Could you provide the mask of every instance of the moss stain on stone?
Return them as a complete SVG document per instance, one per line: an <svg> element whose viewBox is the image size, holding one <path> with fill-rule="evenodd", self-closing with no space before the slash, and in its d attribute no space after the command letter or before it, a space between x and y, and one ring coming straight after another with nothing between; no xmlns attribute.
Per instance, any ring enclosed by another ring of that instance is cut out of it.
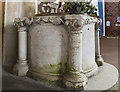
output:
<svg viewBox="0 0 120 92"><path fill-rule="evenodd" d="M66 63L65 61L64 66L67 67L67 62Z"/></svg>
<svg viewBox="0 0 120 92"><path fill-rule="evenodd" d="M77 84L76 88L80 88L79 84L78 86Z"/></svg>
<svg viewBox="0 0 120 92"><path fill-rule="evenodd" d="M44 71L50 73L56 74L60 74L64 73L67 65L67 62L61 63L63 62L59 62L59 63L55 65L56 64L47 64L41 67L37 67L36 65L35 69L42 71Z"/></svg>
<svg viewBox="0 0 120 92"><path fill-rule="evenodd" d="M51 69L53 67L55 67L54 64L50 64Z"/></svg>

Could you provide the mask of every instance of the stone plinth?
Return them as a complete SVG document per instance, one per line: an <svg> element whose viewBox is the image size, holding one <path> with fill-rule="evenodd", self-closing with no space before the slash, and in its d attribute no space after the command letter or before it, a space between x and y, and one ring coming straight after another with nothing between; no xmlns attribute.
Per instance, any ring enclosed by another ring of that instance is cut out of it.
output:
<svg viewBox="0 0 120 92"><path fill-rule="evenodd" d="M116 69L113 65L106 63L104 63L104 65L100 67L99 68L99 72L96 74L97 75L91 78L90 77L87 85L85 88L85 90L111 90L109 89L113 90L111 89L115 84L116 86L117 81L119 84L119 79L118 81L119 77L119 73L117 69L117 67ZM115 90L117 90L116 88Z"/></svg>
<svg viewBox="0 0 120 92"><path fill-rule="evenodd" d="M17 64L18 66L14 68L16 70L17 68L19 72L22 69L19 69L20 65L22 64L29 68L28 73L29 76L35 79L44 79L52 81L60 80L62 79L65 86L75 88L79 88L84 87L87 83L90 76L94 75L98 72L98 68L97 64L95 60L96 55L98 56L99 55L100 57L100 50L95 48L99 48L99 35L94 33L98 30L98 29L100 25L101 21L95 17L91 17L87 15L66 15L62 16L40 16L29 19L29 18L16 19L15 24L18 25L19 29L23 27L27 29L24 31L28 33L28 58L27 58L27 54L19 54L19 58L17 59L21 62ZM24 55L26 58L21 60L20 57ZM24 60L26 60L26 63L24 63ZM95 56L95 52L97 52L97 53ZM26 72L25 76L27 74L27 70ZM18 48L21 49L23 48ZM28 64L27 62L28 59Z"/></svg>

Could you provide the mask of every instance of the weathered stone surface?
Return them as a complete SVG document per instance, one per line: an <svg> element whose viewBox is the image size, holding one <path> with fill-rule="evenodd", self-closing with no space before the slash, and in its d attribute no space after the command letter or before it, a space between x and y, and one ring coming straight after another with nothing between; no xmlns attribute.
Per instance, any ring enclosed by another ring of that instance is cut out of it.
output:
<svg viewBox="0 0 120 92"><path fill-rule="evenodd" d="M29 63L30 71L38 72L38 76L40 72L42 76L42 74L47 74L48 76L53 75L59 76L59 74L61 74L65 72L66 64L67 64L68 50L67 45L68 47L68 33L67 28L63 25L54 25L50 23L44 23L44 21L41 25L39 24L33 24L30 28L28 36L29 45L28 43L29 51Z"/></svg>
<svg viewBox="0 0 120 92"><path fill-rule="evenodd" d="M31 23L32 24L29 30L28 36L29 58L29 75L30 75L34 78L36 77L37 79L41 78L51 80L58 80L58 77L64 75L62 74L66 72L65 69L67 68L67 77L65 74L64 81L66 85L66 86L73 87L75 88L85 86L87 82L87 80L86 76L89 77L96 73L98 71L98 67L95 61L95 23L99 22L100 21L96 18L85 15L67 15L63 16L53 16L44 16L34 17ZM74 74L74 78L70 76ZM53 79L50 77L54 76ZM75 77L74 73L75 74L77 75ZM71 81L71 83L69 82L67 81Z"/></svg>
<svg viewBox="0 0 120 92"><path fill-rule="evenodd" d="M84 22L83 24L84 21L82 21L82 17L80 16L79 16L81 18L78 18L78 16L75 15L71 16L67 15L65 17L65 25L68 27L69 31L69 44L68 49L69 47L69 54L68 52L69 57L68 61L68 65L67 69L68 69L65 75L64 74L63 82L64 82L66 87L73 88L82 88L80 89L84 88L84 87L87 83L87 77L84 75L83 70L82 63L83 65L82 60L82 42L83 40L82 41L83 32L82 34L83 29L82 31L83 26Z"/></svg>
<svg viewBox="0 0 120 92"><path fill-rule="evenodd" d="M104 61L100 53L100 43L99 30L100 32L99 26L102 24L102 20L101 20L95 24L95 31L96 29L95 34L95 60L98 66L102 66L104 63Z"/></svg>
<svg viewBox="0 0 120 92"><path fill-rule="evenodd" d="M64 76L63 81L65 85L65 86L73 88L80 88L84 87L87 83L88 79L86 78L93 75L98 72L98 67L95 61L95 33L96 29L100 26L101 21L95 17L91 17L87 15L66 15L64 16L42 16L31 18L19 18L15 19L15 23L18 27L21 30L18 30L19 34L23 32L28 32L28 45L29 71L29 75L36 79L40 78L49 80L53 81L55 80L59 80L60 76ZM28 59L24 58L26 59L23 58L28 56L20 51L24 50L22 52L26 51L27 46L22 47L22 43L23 45L27 44L22 42L27 39L20 40L23 38L27 38L25 37L21 37L23 36L22 34L20 38L19 36L19 59L17 60L21 61L20 63L16 64L15 69L15 74L17 69L18 71L18 75L22 75L20 72L20 68L22 67L26 69L25 67L21 66L21 64L24 64L27 68L28 69L27 63L21 62ZM26 29L22 28L24 27L28 28ZM99 38L98 34L96 38ZM62 74L67 73L64 75ZM54 76L53 78L51 77Z"/></svg>
<svg viewBox="0 0 120 92"><path fill-rule="evenodd" d="M63 81L66 87L71 88L82 89L83 90L86 85L88 81L88 80L84 73L78 72L68 72L68 73L64 75L64 77Z"/></svg>
<svg viewBox="0 0 120 92"><path fill-rule="evenodd" d="M28 32L27 27L30 26L33 21L33 19L30 19L25 17L23 18L19 19L21 18L16 18L14 24L15 22L15 26L16 24L18 28L17 32L18 30L18 58L17 62L14 66L13 71L14 74L18 76L26 76L27 72L28 72L27 57L27 30Z"/></svg>
<svg viewBox="0 0 120 92"><path fill-rule="evenodd" d="M26 76L26 75L28 71L28 65L25 63L28 61L22 61L18 60L20 61L16 63L13 69L13 74L17 75L18 76Z"/></svg>
<svg viewBox="0 0 120 92"><path fill-rule="evenodd" d="M64 88L61 88L58 84L57 86L58 81L57 83L40 80L38 81L33 80L27 77L23 77L15 76L9 73L4 70L3 71L3 77L2 82L3 80L2 89L5 90L56 90L61 91L59 90L64 90ZM112 65L107 63L106 62L103 66L99 67L99 71L97 75L90 78L89 78L87 86L85 87L85 91L88 90L98 90L102 91L103 90L107 91L108 89L108 92L112 90L116 90L120 91L119 83L118 84L116 88L113 88L114 84L116 84L117 80L119 82L118 80L119 76L118 78L118 70ZM71 89L72 91L76 89ZM2 72L1 70L0 75ZM10 85L13 84L15 85ZM119 86L119 90L118 90L118 89ZM112 89L111 88L112 86Z"/></svg>
<svg viewBox="0 0 120 92"><path fill-rule="evenodd" d="M83 36L82 40L83 40L82 44L82 48L83 54L82 54L83 68L84 72L88 78L89 77L91 76L98 71L98 67L95 61L95 28L94 30L95 26L95 23L90 23L92 24L88 24L83 27Z"/></svg>

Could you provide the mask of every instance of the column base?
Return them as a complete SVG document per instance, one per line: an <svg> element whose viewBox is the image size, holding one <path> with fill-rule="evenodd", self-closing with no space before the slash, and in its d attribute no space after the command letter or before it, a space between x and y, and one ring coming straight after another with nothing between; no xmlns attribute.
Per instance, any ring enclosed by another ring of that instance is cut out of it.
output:
<svg viewBox="0 0 120 92"><path fill-rule="evenodd" d="M71 72L73 73L66 74L63 80L64 83L66 87L71 88L77 88L83 90L85 85L86 85L88 80L86 76L82 73L75 72Z"/></svg>
<svg viewBox="0 0 120 92"><path fill-rule="evenodd" d="M93 66L85 70L84 68L84 74L85 74L87 78L91 77L97 74L99 70L98 67L99 66L95 63Z"/></svg>
<svg viewBox="0 0 120 92"><path fill-rule="evenodd" d="M60 80L62 77L62 75L61 74L57 74L47 73L43 71L42 73L41 69L38 73L38 71L36 71L29 69L28 74L27 72L27 76L33 79L37 80L41 80L42 79L43 80L56 81Z"/></svg>
<svg viewBox="0 0 120 92"><path fill-rule="evenodd" d="M96 62L98 66L102 66L104 63L104 61L102 57L101 56L101 55L97 56L96 57Z"/></svg>
<svg viewBox="0 0 120 92"><path fill-rule="evenodd" d="M17 75L18 76L26 76L27 72L28 72L28 68L27 61L26 60L22 61L23 60L19 60L18 59L17 64L16 63L13 69L13 74Z"/></svg>
<svg viewBox="0 0 120 92"><path fill-rule="evenodd" d="M2 72L3 78L1 81L3 81L3 87L4 89L2 90L56 90L60 91L60 90L62 91L63 90L67 91L67 89L65 89L59 86L57 81L56 83L53 82L49 82L41 79L40 81L32 81L34 80L27 77L23 77L11 76L11 74L7 72L6 72L3 68L1 72L0 70L1 74ZM95 90L95 91L96 92L96 90L100 90L100 92L104 91L103 90L107 91L107 90L111 92L114 90L116 91L114 92L119 92L118 88L119 86L119 73L118 69L113 66L113 65L106 63L105 62L103 66L99 67L99 71L98 74L90 78L89 79L87 84L84 89L85 91L86 92L90 90L91 90L91 92ZM79 92L79 90L71 89L71 91L74 91ZM11 81L14 84L18 83L16 84L18 85L11 85ZM117 89L116 87L113 89L114 86L117 86ZM1 65L0 68L1 70ZM29 85L26 85L27 84Z"/></svg>

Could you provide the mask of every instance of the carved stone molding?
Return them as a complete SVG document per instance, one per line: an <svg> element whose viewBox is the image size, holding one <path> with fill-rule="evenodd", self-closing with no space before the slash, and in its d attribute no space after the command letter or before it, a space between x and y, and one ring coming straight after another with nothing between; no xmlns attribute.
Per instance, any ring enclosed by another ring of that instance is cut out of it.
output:
<svg viewBox="0 0 120 92"><path fill-rule="evenodd" d="M38 16L40 17L29 18L25 17L21 18L15 18L14 23L15 27L16 25L18 29L18 31L27 31L27 28L33 24L36 23L41 25L43 23L51 23L55 25L64 24L64 22L62 18L63 17L53 16Z"/></svg>
<svg viewBox="0 0 120 92"><path fill-rule="evenodd" d="M70 15L56 16L37 16L33 18L29 18L25 17L21 18L15 18L14 22L14 26L15 24L18 28L21 27L25 27L29 26L33 23L36 23L41 24L41 22L48 23L53 23L54 25L65 24L67 26L71 27L74 31L77 30L75 31L82 29L83 26L91 23L96 23L96 28L98 28L101 24L101 20L97 19L99 18L89 16L87 15L76 15L72 14L74 15Z"/></svg>
<svg viewBox="0 0 120 92"><path fill-rule="evenodd" d="M72 31L80 31L83 27L83 21L81 17L79 15L79 19L76 15L66 15L64 16L65 24L65 25L69 27Z"/></svg>
<svg viewBox="0 0 120 92"><path fill-rule="evenodd" d="M33 20L33 18L30 18L24 17L22 18L15 18L14 22L14 26L15 24L18 28L28 26L32 24Z"/></svg>
<svg viewBox="0 0 120 92"><path fill-rule="evenodd" d="M41 16L37 17L34 17L33 19L33 23L39 23L37 24L46 23L51 23L55 25L64 24L64 22L62 18L63 17L55 16Z"/></svg>
<svg viewBox="0 0 120 92"><path fill-rule="evenodd" d="M71 27L69 28L73 28L71 29L75 31L76 30L77 31L78 29L78 31L82 29L84 25L86 25L92 23L96 23L97 24L96 27L99 27L101 24L101 22L98 18L89 16L87 15L66 15L64 16L65 24L65 25Z"/></svg>

